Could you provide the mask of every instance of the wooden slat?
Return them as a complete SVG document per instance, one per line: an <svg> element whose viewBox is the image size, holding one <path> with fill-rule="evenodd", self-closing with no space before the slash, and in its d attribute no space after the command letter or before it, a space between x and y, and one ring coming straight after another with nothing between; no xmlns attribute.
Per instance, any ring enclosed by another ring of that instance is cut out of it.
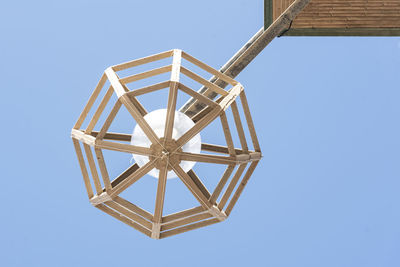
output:
<svg viewBox="0 0 400 267"><path fill-rule="evenodd" d="M182 52L182 57L206 71L214 75L220 79L234 86L237 84L237 81L236 81L230 77L204 63L194 57L190 55L185 52Z"/></svg>
<svg viewBox="0 0 400 267"><path fill-rule="evenodd" d="M137 170L139 169L138 163L137 165L136 163L131 166L127 168L127 169L111 182L112 188L116 187L118 185L133 173Z"/></svg>
<svg viewBox="0 0 400 267"><path fill-rule="evenodd" d="M154 168L155 161L159 159L155 159L150 161L143 166L138 169L121 182L115 187L113 189L111 196L112 197L119 194L130 186L141 178L151 170Z"/></svg>
<svg viewBox="0 0 400 267"><path fill-rule="evenodd" d="M159 83L141 88L137 89L135 89L127 93L127 95L134 96L138 96L149 93L153 92L166 88L170 86L170 81L166 81Z"/></svg>
<svg viewBox="0 0 400 267"><path fill-rule="evenodd" d="M96 140L101 140L103 139L116 115L121 107L122 103L118 100L117 100L114 106L103 125L102 128L96 137Z"/></svg>
<svg viewBox="0 0 400 267"><path fill-rule="evenodd" d="M110 132L106 132L103 139L119 141L123 141L130 142L132 137L131 134L118 133ZM92 131L91 134L92 136L97 137L97 135L100 133L96 131Z"/></svg>
<svg viewBox="0 0 400 267"><path fill-rule="evenodd" d="M95 113L89 123L87 129L86 127L85 133L90 134L98 121L101 115L110 99L113 93L114 92L112 87L110 86L108 89Z"/></svg>
<svg viewBox="0 0 400 267"><path fill-rule="evenodd" d="M219 105L217 104L208 98L198 93L192 89L185 85L181 83L179 83L178 88L189 95L212 108L213 108Z"/></svg>
<svg viewBox="0 0 400 267"><path fill-rule="evenodd" d="M130 202L118 196L117 195L114 199L114 201L128 209L137 214L150 221L154 220L153 219L153 215Z"/></svg>
<svg viewBox="0 0 400 267"><path fill-rule="evenodd" d="M178 82L172 81L174 82L171 82L168 99L165 125L164 134L164 144L172 140L172 136L175 117L175 113L177 100L178 92Z"/></svg>
<svg viewBox="0 0 400 267"><path fill-rule="evenodd" d="M209 199L211 195L207 188L206 187L202 182L200 179L192 169L187 172L187 173L190 177L192 180L200 190L205 197Z"/></svg>
<svg viewBox="0 0 400 267"><path fill-rule="evenodd" d="M135 222L138 223L149 230L153 229L152 228L152 223L144 219L133 212L120 205L116 202L112 201L107 201L109 202L104 203L108 206L117 211L123 215L129 218Z"/></svg>
<svg viewBox="0 0 400 267"><path fill-rule="evenodd" d="M73 128L74 129L79 129L82 125L86 117L93 105L100 92L107 80L107 78L105 74L103 74L94 91L90 97L84 109L80 115L76 123Z"/></svg>
<svg viewBox="0 0 400 267"><path fill-rule="evenodd" d="M99 195L104 192L103 191L99 178L97 170L93 157L92 151L90 146L86 144L83 144L87 160L91 171L92 177L95 187L97 194Z"/></svg>
<svg viewBox="0 0 400 267"><path fill-rule="evenodd" d="M235 156L236 155L232 137L229 125L225 112L222 112L220 116L220 119L222 126L226 142L228 147L228 151L231 156Z"/></svg>
<svg viewBox="0 0 400 267"><path fill-rule="evenodd" d="M121 152L136 154L141 155L152 156L152 150L149 148L136 146L128 144L124 144L107 141L101 140L97 140L96 143L95 147L99 148L104 149Z"/></svg>
<svg viewBox="0 0 400 267"><path fill-rule="evenodd" d="M234 165L229 165L231 166L228 166L223 175L221 179L214 190L210 198L210 202L213 204L216 204L216 200L217 200L225 185L232 173L235 167Z"/></svg>
<svg viewBox="0 0 400 267"><path fill-rule="evenodd" d="M151 237L151 231L140 225L139 224L132 221L128 218L124 216L110 208L105 205L101 204L94 207L96 207L97 208L108 214L117 219L130 226L148 236Z"/></svg>
<svg viewBox="0 0 400 267"><path fill-rule="evenodd" d="M203 214L198 214L190 217L184 218L184 219L165 224L161 226L161 231L166 231L175 228L185 225L189 224L206 219L213 217L210 213L201 213Z"/></svg>
<svg viewBox="0 0 400 267"><path fill-rule="evenodd" d="M111 67L110 67L105 70L105 73L107 77L111 84L111 85L118 97L119 98L124 95L127 91L126 88L123 87L118 76Z"/></svg>
<svg viewBox="0 0 400 267"><path fill-rule="evenodd" d="M251 176L256 167L259 162L260 161L254 161L256 162L252 162L242 180L237 189L235 193L232 197L225 211L226 214L229 215L237 201L241 194L243 190Z"/></svg>
<svg viewBox="0 0 400 267"><path fill-rule="evenodd" d="M202 154L185 152L176 152L177 155L179 155L180 159L183 160L189 161L200 162L218 164L224 164L228 165L232 164L236 164L236 159L235 157L206 154Z"/></svg>
<svg viewBox="0 0 400 267"><path fill-rule="evenodd" d="M251 115L247 99L244 91L242 91L240 95L242 105L245 116L250 134L252 140L253 146L255 151L260 152L261 150L256 133L256 132L253 121Z"/></svg>
<svg viewBox="0 0 400 267"><path fill-rule="evenodd" d="M86 189L87 190L88 198L91 199L94 195L91 185L88 173L85 162L83 156L82 150L78 140L77 140L73 138L72 140L75 148L76 153L79 163L83 178Z"/></svg>
<svg viewBox="0 0 400 267"><path fill-rule="evenodd" d="M182 66L181 67L181 73L185 75L203 85L217 93L223 96L229 95L227 94L229 93L222 88L214 84L203 78L191 71Z"/></svg>
<svg viewBox="0 0 400 267"><path fill-rule="evenodd" d="M209 209L211 206L210 201L209 203L208 199L197 186L195 182L192 179L178 164L174 166L170 164L170 165L176 174L182 181L186 186L192 193L199 202L205 209Z"/></svg>
<svg viewBox="0 0 400 267"><path fill-rule="evenodd" d="M157 144L161 145L160 141L158 137L150 126L146 121L142 115L137 107L130 101L129 97L124 95L125 96L120 97L121 102L122 102L132 116L143 131L152 143L153 144Z"/></svg>
<svg viewBox="0 0 400 267"><path fill-rule="evenodd" d="M202 143L201 150L213 152L219 153L228 154L230 153L228 147L224 146L221 146L212 144ZM235 154L241 154L245 153L242 149L236 148L235 149Z"/></svg>
<svg viewBox="0 0 400 267"><path fill-rule="evenodd" d="M104 159L103 153L102 153L101 149L97 148L95 148L95 152L98 162L99 167L105 188L107 193L111 193L112 188L109 176Z"/></svg>
<svg viewBox="0 0 400 267"><path fill-rule="evenodd" d="M197 207L196 207L182 211L165 216L162 218L162 222L165 223L171 222L187 217L192 216L196 214L201 213L205 211L204 207L200 206L199 206Z"/></svg>
<svg viewBox="0 0 400 267"><path fill-rule="evenodd" d="M215 109L211 111L201 119L190 129L184 134L176 141L176 145L179 147L175 150L177 150L182 146L185 144L197 134L209 124L217 117L218 117L221 111L220 109Z"/></svg>
<svg viewBox="0 0 400 267"><path fill-rule="evenodd" d="M247 163L245 163L240 165L232 179L228 186L219 203L218 204L218 208L222 211L226 203L231 195L241 176L247 165Z"/></svg>
<svg viewBox="0 0 400 267"><path fill-rule="evenodd" d="M167 165L164 165L159 171L159 176L157 190L155 207L154 216L153 222L157 223L161 223L162 221L163 208L164 204L165 192L167 180L167 174L168 172Z"/></svg>
<svg viewBox="0 0 400 267"><path fill-rule="evenodd" d="M242 148L245 153L248 153L248 148L247 143L240 116L236 102L233 102L231 105L233 115L236 127L239 137Z"/></svg>
<svg viewBox="0 0 400 267"><path fill-rule="evenodd" d="M148 71L141 73L137 74L122 78L119 79L121 83L126 84L137 81L147 78L155 76L163 73L170 72L172 68L172 65L169 65L165 66Z"/></svg>
<svg viewBox="0 0 400 267"><path fill-rule="evenodd" d="M168 231L163 232L160 234L160 238L164 238L178 234L191 230L192 230L203 227L220 222L218 219L214 218L213 219L207 220L185 226Z"/></svg>
<svg viewBox="0 0 400 267"><path fill-rule="evenodd" d="M166 58L171 57L173 54L173 50L168 51L164 52L158 54L142 58L127 62L112 66L112 69L115 71L120 71L129 68L145 64L160 60Z"/></svg>

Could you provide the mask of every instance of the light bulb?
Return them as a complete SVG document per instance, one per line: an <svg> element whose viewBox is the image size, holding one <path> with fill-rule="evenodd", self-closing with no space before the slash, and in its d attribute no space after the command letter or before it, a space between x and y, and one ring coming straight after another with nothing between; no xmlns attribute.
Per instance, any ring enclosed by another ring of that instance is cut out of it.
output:
<svg viewBox="0 0 400 267"><path fill-rule="evenodd" d="M158 137L160 138L164 137L165 123L166 121L167 109L158 109L145 115L144 118L149 125ZM188 116L181 112L175 110L175 115L172 134L172 139L176 141L186 132L194 126L195 124ZM133 131L131 141L131 145L150 148L152 144L139 125L136 125ZM185 144L181 147L183 152L196 153L200 153L201 149L201 139L200 134L197 134ZM150 161L149 157L141 155L133 154L133 157L136 163L141 167ZM190 161L180 161L179 166L186 172L192 169L196 162ZM159 171L157 168L153 168L148 174L157 178L159 177ZM167 179L177 177L173 170L167 172Z"/></svg>

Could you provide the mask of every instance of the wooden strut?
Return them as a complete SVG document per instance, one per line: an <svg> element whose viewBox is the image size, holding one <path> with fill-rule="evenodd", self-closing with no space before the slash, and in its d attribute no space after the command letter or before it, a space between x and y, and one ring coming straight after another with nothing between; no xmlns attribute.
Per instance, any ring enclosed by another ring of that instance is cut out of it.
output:
<svg viewBox="0 0 400 267"><path fill-rule="evenodd" d="M176 49L113 66L106 69L88 102L73 128L71 134L89 199L91 204L108 214L150 237L156 239L163 238L223 221L228 217L262 156L254 125L243 86L232 78L244 66L237 63L249 61L257 50L261 50L261 43L266 42L285 25L288 23L306 1L298 1L288 8L287 13L266 32L256 38L250 47L242 51L223 73L214 69L183 51ZM163 214L168 170L173 170L179 178L198 201L200 206L168 215ZM155 168L159 169L158 183L155 198L154 213L144 210L119 195ZM148 112L136 97L163 89L169 90L165 120L164 137L159 138L144 118ZM109 131L111 125L123 106L141 128L152 143L152 148L130 145L132 135ZM191 117L195 125L175 141L172 137L178 95L179 91L189 95L197 104L201 104L204 109L186 110L186 115L194 112ZM216 119L220 119L225 140L226 146L201 143L201 153L190 153L182 151L181 147ZM184 171L180 165L181 160L225 165L226 169L214 190L208 189L194 170ZM149 157L149 161L144 165L133 164L116 177L110 177L103 154L104 150L140 155ZM117 72L122 70L172 57L172 64L126 77L119 77ZM167 72L171 73L170 80L132 90L128 89L127 84L161 74ZM182 65L182 58L215 76L213 80L207 80ZM182 74L202 84L207 90L196 91L179 81ZM95 129L114 92L118 98L100 128ZM80 129L104 87L105 92L98 106L85 129ZM236 131L241 147L235 147L231 131ZM231 108L235 125L230 125L226 113ZM247 139L244 127L248 128L251 144ZM227 84L233 86L228 90L224 89ZM242 106L236 105L239 98ZM110 85L105 87L107 80ZM254 149L249 148L250 143Z"/></svg>
<svg viewBox="0 0 400 267"><path fill-rule="evenodd" d="M290 24L303 9L308 5L311 0L296 0L267 28L262 27L225 65L220 68L219 72L231 78L235 78L272 40L280 35L281 33L289 28ZM192 98L179 110L190 117L193 117L206 107L201 103ZM204 85L198 92L206 96L211 99L213 99L218 95L211 89ZM211 83L223 88L227 86L226 82L218 76L214 75L209 81Z"/></svg>

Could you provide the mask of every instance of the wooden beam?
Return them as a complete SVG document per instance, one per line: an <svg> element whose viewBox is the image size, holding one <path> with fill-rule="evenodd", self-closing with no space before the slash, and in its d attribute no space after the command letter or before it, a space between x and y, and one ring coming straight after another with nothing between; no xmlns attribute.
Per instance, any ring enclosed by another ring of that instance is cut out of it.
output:
<svg viewBox="0 0 400 267"><path fill-rule="evenodd" d="M106 120L103 125L100 131L96 137L96 140L102 140L104 137L116 115L121 107L122 103L118 100L117 100L109 115L107 116Z"/></svg>
<svg viewBox="0 0 400 267"><path fill-rule="evenodd" d="M213 217L210 213L202 213L190 217L184 218L180 220L161 225L161 231L166 231L175 228L185 225L189 224L206 219Z"/></svg>
<svg viewBox="0 0 400 267"><path fill-rule="evenodd" d="M97 194L100 195L103 191L98 174L96 166L94 160L91 148L89 145L85 144L83 144L87 160L91 171L92 177L95 187Z"/></svg>
<svg viewBox="0 0 400 267"><path fill-rule="evenodd" d="M226 214L229 215L237 201L241 194L243 190L251 176L256 167L259 162L260 161L254 161L256 162L252 162L242 180L237 189L235 193L232 197L225 211Z"/></svg>
<svg viewBox="0 0 400 267"><path fill-rule="evenodd" d="M142 58L127 62L112 66L111 68L115 71L119 71L127 69L133 67L149 63L160 60L166 58L171 57L173 54L173 50L169 50L169 51L164 52L150 56Z"/></svg>
<svg viewBox="0 0 400 267"><path fill-rule="evenodd" d="M218 164L223 164L227 165L236 164L236 157L227 156L223 156L208 154L203 154L184 152L176 152L175 154L179 155L180 159L183 160L189 161L200 162Z"/></svg>
<svg viewBox="0 0 400 267"><path fill-rule="evenodd" d="M141 147L128 144L124 144L107 141L101 140L97 140L95 146L97 148L105 149L110 150L122 152L148 156L154 156L151 149L146 147Z"/></svg>
<svg viewBox="0 0 400 267"><path fill-rule="evenodd" d="M164 238L178 234L199 228L203 227L220 222L218 219L214 218L212 219L206 220L196 223L181 227L173 229L173 230L163 232L160 234L160 238Z"/></svg>
<svg viewBox="0 0 400 267"><path fill-rule="evenodd" d="M221 199L221 200L218 204L218 208L222 211L225 205L232 193L237 183L241 176L247 165L247 163L245 163L240 165L232 179L227 188L224 194Z"/></svg>
<svg viewBox="0 0 400 267"><path fill-rule="evenodd" d="M200 213L205 212L205 211L204 207L200 206L196 207L182 211L165 216L163 216L162 221L164 223L172 222L184 218Z"/></svg>
<svg viewBox="0 0 400 267"><path fill-rule="evenodd" d="M102 204L95 206L97 208L108 214L117 219L130 226L148 236L151 237L151 231L150 231L144 227L137 223L133 221L119 213L108 207L105 205Z"/></svg>
<svg viewBox="0 0 400 267"><path fill-rule="evenodd" d="M110 86L108 89L95 113L89 123L87 129L86 127L85 133L90 134L98 121L101 115L110 99L114 91L112 87Z"/></svg>
<svg viewBox="0 0 400 267"><path fill-rule="evenodd" d="M223 175L221 179L214 190L214 191L209 199L212 204L216 204L216 202L222 190L229 179L232 173L235 168L235 165L231 165L229 166L228 166Z"/></svg>
<svg viewBox="0 0 400 267"><path fill-rule="evenodd" d="M224 96L228 95L228 92L224 90L224 89L213 83L212 83L198 75L182 66L181 69L181 73L192 79L205 86L206 86L212 90L216 93L221 95Z"/></svg>
<svg viewBox="0 0 400 267"><path fill-rule="evenodd" d="M199 178L193 170L192 169L187 172L187 173L192 180L200 190L202 193L206 198L210 198L211 194L210 193L206 187Z"/></svg>
<svg viewBox="0 0 400 267"><path fill-rule="evenodd" d="M150 161L143 166L138 169L121 182L116 186L113 189L113 193L112 191L111 197L118 195L123 191L126 189L141 178L151 170L154 168L155 161L159 159L155 159Z"/></svg>
<svg viewBox="0 0 400 267"><path fill-rule="evenodd" d="M107 80L107 78L105 74L103 74L94 91L90 97L84 109L80 115L76 123L73 128L74 129L79 129L82 125L89 112L93 105L95 101L102 89Z"/></svg>
<svg viewBox="0 0 400 267"><path fill-rule="evenodd" d="M128 201L123 198L119 197L120 196L115 196L114 201L128 209L133 212L137 214L150 221L150 223L153 219L153 215L150 213Z"/></svg>
<svg viewBox="0 0 400 267"><path fill-rule="evenodd" d="M250 134L254 149L257 152L261 152L261 150L256 133L256 132L253 121L251 115L247 99L244 91L242 91L240 95L242 105L245 116Z"/></svg>
<svg viewBox="0 0 400 267"><path fill-rule="evenodd" d="M85 162L83 156L82 150L78 140L77 140L73 138L72 140L75 148L76 153L79 163L83 178L86 189L88 196L89 199L91 199L94 195L91 185L88 173Z"/></svg>
<svg viewBox="0 0 400 267"><path fill-rule="evenodd" d="M227 146L227 151L231 156L235 156L236 154L230 129L229 124L227 120L226 113L224 112L222 112L220 116L220 119L222 126L226 142L228 147ZM203 148L203 143L202 145L202 150Z"/></svg>
<svg viewBox="0 0 400 267"><path fill-rule="evenodd" d="M192 179L179 165L180 164L173 165L169 164L176 174L182 181L186 186L192 193L199 202L205 209L209 209L211 207L211 203L208 200L208 199L203 193L197 186L195 182Z"/></svg>
<svg viewBox="0 0 400 267"><path fill-rule="evenodd" d="M133 221L150 230L152 229L152 224L148 221L144 219L140 216L133 212L123 206L119 205L117 202L111 201L107 201L109 202L104 203L108 206L117 211L123 215L129 218Z"/></svg>
<svg viewBox="0 0 400 267"><path fill-rule="evenodd" d="M169 87L171 82L169 80L163 82L148 86L137 89L135 89L127 93L127 95L136 97L141 95L153 92Z"/></svg>
<svg viewBox="0 0 400 267"><path fill-rule="evenodd" d="M208 98L203 95L196 92L196 91L181 83L179 83L178 88L184 92L189 95L212 108L213 108L219 105L217 104Z"/></svg>
<svg viewBox="0 0 400 267"><path fill-rule="evenodd" d="M122 78L119 79L121 83L126 84L136 81L155 76L163 73L170 72L172 68L172 65L168 65L166 66L165 66L148 71L141 73L137 74Z"/></svg>
<svg viewBox="0 0 400 267"><path fill-rule="evenodd" d="M291 22L308 4L312 0L295 0L280 17L275 20L268 28L264 30L264 26L219 70L219 71L232 78L235 78L258 54L276 37L289 28ZM190 117L192 117L204 108L204 105L199 104L195 99L191 99L179 110ZM203 94L213 100L217 95L216 93L208 89L207 84L199 90L199 94ZM227 83L214 76L208 81L222 88L226 88Z"/></svg>
<svg viewBox="0 0 400 267"><path fill-rule="evenodd" d="M104 159L103 153L102 153L101 149L95 147L95 152L98 162L99 167L103 181L105 188L107 193L111 193L112 188L109 176Z"/></svg>

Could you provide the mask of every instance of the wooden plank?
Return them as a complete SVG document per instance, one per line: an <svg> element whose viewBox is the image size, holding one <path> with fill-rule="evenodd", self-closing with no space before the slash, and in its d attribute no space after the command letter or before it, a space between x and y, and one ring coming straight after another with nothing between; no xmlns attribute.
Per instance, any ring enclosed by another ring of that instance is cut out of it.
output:
<svg viewBox="0 0 400 267"><path fill-rule="evenodd" d="M115 71L119 71L133 67L149 63L160 60L166 58L171 57L173 54L173 50L169 50L169 51L164 52L150 56L142 58L127 62L112 66L112 69Z"/></svg>
<svg viewBox="0 0 400 267"><path fill-rule="evenodd" d="M173 60L171 72L170 81L173 82L179 82L180 70L181 66L182 54L182 50L176 49L174 49L173 56Z"/></svg>
<svg viewBox="0 0 400 267"><path fill-rule="evenodd" d="M80 115L76 123L73 128L74 129L79 129L82 125L83 123L94 103L99 94L107 80L107 78L105 74L103 74L94 91L90 97L84 109Z"/></svg>
<svg viewBox="0 0 400 267"><path fill-rule="evenodd" d="M205 211L204 207L200 206L196 207L182 211L165 216L163 216L162 221L164 223L172 222L184 218L200 213L205 212Z"/></svg>
<svg viewBox="0 0 400 267"><path fill-rule="evenodd" d="M82 150L78 140L77 140L73 138L72 140L75 148L76 153L79 163L83 178L88 197L90 200L94 195L91 185L88 173L85 162L83 156Z"/></svg>
<svg viewBox="0 0 400 267"><path fill-rule="evenodd" d="M137 214L150 221L154 220L153 219L153 215L130 202L118 196L115 196L114 201L128 209L133 212Z"/></svg>
<svg viewBox="0 0 400 267"><path fill-rule="evenodd" d="M219 94L223 96L229 95L227 94L229 93L222 88L214 84L203 78L191 71L182 66L181 67L181 73L194 80L210 89Z"/></svg>
<svg viewBox="0 0 400 267"><path fill-rule="evenodd" d="M213 219L207 220L185 226L168 231L163 232L160 234L160 238L164 238L178 234L199 228L203 227L220 222L218 219L214 218Z"/></svg>
<svg viewBox="0 0 400 267"><path fill-rule="evenodd" d="M231 105L233 115L236 127L239 137L242 148L242 150L246 153L248 153L248 148L247 143L240 116L236 102L233 102Z"/></svg>
<svg viewBox="0 0 400 267"><path fill-rule="evenodd" d="M181 83L179 83L178 88L187 94L200 101L200 102L205 104L212 108L214 108L219 105L217 104L208 98L198 93L192 89L185 85Z"/></svg>
<svg viewBox="0 0 400 267"><path fill-rule="evenodd" d="M153 92L169 87L171 82L169 80L163 82L148 86L137 89L134 89L126 94L131 96L131 95L135 97L145 94Z"/></svg>
<svg viewBox="0 0 400 267"><path fill-rule="evenodd" d="M138 100L135 96L127 94L128 98L138 110L141 116L144 116L149 113L147 111L144 107Z"/></svg>
<svg viewBox="0 0 400 267"><path fill-rule="evenodd" d="M400 36L400 28L291 28L289 31L285 32L284 36Z"/></svg>
<svg viewBox="0 0 400 267"><path fill-rule="evenodd" d="M214 191L209 199L212 204L216 204L216 202L225 185L229 179L235 167L234 165L229 165L231 166L228 166L223 175L221 179L214 190Z"/></svg>
<svg viewBox="0 0 400 267"><path fill-rule="evenodd" d="M118 185L133 173L139 169L139 168L138 164L135 163L129 167L116 178L111 182L112 188L116 187Z"/></svg>
<svg viewBox="0 0 400 267"><path fill-rule="evenodd" d="M164 134L164 145L168 142L172 140L172 136L175 117L175 113L177 100L178 92L178 82L171 82L168 99L165 125ZM178 74L178 78L179 80L179 76Z"/></svg>
<svg viewBox="0 0 400 267"><path fill-rule="evenodd" d="M153 144L157 144L162 145L158 137L150 126L144 118L137 107L130 100L128 96L121 96L120 99L122 103L126 107L128 111L132 116L143 131L152 143Z"/></svg>
<svg viewBox="0 0 400 267"><path fill-rule="evenodd" d="M116 202L112 201L109 201L105 203L105 204L113 209L137 223L151 231L152 228L152 223L144 219L133 212L120 205Z"/></svg>
<svg viewBox="0 0 400 267"><path fill-rule="evenodd" d="M179 147L175 150L177 150L182 146L185 144L197 134L209 124L217 117L218 117L221 111L220 109L215 109L211 111L201 119L189 130L184 134L176 141L176 145Z"/></svg>
<svg viewBox="0 0 400 267"><path fill-rule="evenodd" d="M151 77L168 72L170 72L172 68L172 65L168 65L166 66L165 66L148 71L133 75L122 78L119 79L121 83L126 84L141 80L147 78Z"/></svg>
<svg viewBox="0 0 400 267"><path fill-rule="evenodd" d="M240 95L242 105L245 116L250 134L252 141L254 149L257 152L261 152L261 150L256 133L256 132L253 121L251 115L247 99L244 91L242 91Z"/></svg>
<svg viewBox="0 0 400 267"><path fill-rule="evenodd" d="M127 91L122 85L118 76L111 67L110 67L105 70L105 73L107 77L111 84L111 85L118 97L119 98L124 95Z"/></svg>
<svg viewBox="0 0 400 267"><path fill-rule="evenodd" d="M96 137L96 140L101 140L103 139L116 115L121 107L122 103L118 100L117 100L114 106L103 125L102 128Z"/></svg>
<svg viewBox="0 0 400 267"><path fill-rule="evenodd" d="M222 211L224 207L232 193L235 187L247 165L247 163L245 163L240 165L232 179L228 186L219 203L218 204L218 208Z"/></svg>
<svg viewBox="0 0 400 267"><path fill-rule="evenodd" d="M167 180L167 174L168 172L167 165L164 165L159 171L159 176L157 190L155 207L154 216L153 222L157 223L161 223L162 221L163 208L164 204L165 192Z"/></svg>
<svg viewBox="0 0 400 267"><path fill-rule="evenodd" d="M256 162L252 162L242 180L237 189L235 193L232 197L225 211L226 214L229 215L237 201L241 194L243 190L251 176L256 167L259 162L260 161L254 161Z"/></svg>
<svg viewBox="0 0 400 267"><path fill-rule="evenodd" d="M224 146L221 146L212 144L202 143L201 150L208 151L212 152L225 154L229 154L229 150L228 147ZM238 148L235 148L235 155L237 154L241 154L245 153L244 151Z"/></svg>
<svg viewBox="0 0 400 267"><path fill-rule="evenodd" d="M106 132L103 138L103 139L110 140L119 141L123 141L130 142L132 137L131 134L118 133L110 132ZM100 133L96 131L92 131L91 134L92 136L97 137L97 135Z"/></svg>
<svg viewBox="0 0 400 267"><path fill-rule="evenodd" d="M210 213L203 213L199 214L189 217L176 221L170 223L164 224L161 227L161 231L165 231L185 225L200 221L206 219L213 217Z"/></svg>
<svg viewBox="0 0 400 267"><path fill-rule="evenodd" d="M114 92L112 87L110 86L108 89L95 113L89 123L88 126L85 131L86 134L90 134L98 121L101 115L110 99L113 93Z"/></svg>
<svg viewBox="0 0 400 267"><path fill-rule="evenodd" d="M143 166L138 169L121 182L115 187L113 189L113 193L112 191L111 197L118 195L123 191L126 189L141 178L151 170L154 168L155 161L159 159L155 159L150 161Z"/></svg>
<svg viewBox="0 0 400 267"><path fill-rule="evenodd" d="M179 155L180 159L183 160L189 161L200 162L218 164L225 164L227 165L236 164L236 157L224 156L215 155L209 154L203 154L184 152L176 152L175 154Z"/></svg>
<svg viewBox="0 0 400 267"><path fill-rule="evenodd" d="M91 148L89 145L85 144L83 144L87 160L91 171L92 177L95 187L97 194L99 195L104 192L103 191L98 174L91 149Z"/></svg>
<svg viewBox="0 0 400 267"><path fill-rule="evenodd" d="M211 195L207 188L206 187L202 182L200 179L192 169L187 172L187 173L192 180L200 190L204 196L209 199Z"/></svg>
<svg viewBox="0 0 400 267"><path fill-rule="evenodd" d="M209 209L211 207L211 203L208 200L208 199L197 186L196 184L192 179L179 165L179 164L172 166L174 165L169 164L172 168L176 174L182 181L186 186L192 193L199 202L205 209Z"/></svg>
<svg viewBox="0 0 400 267"><path fill-rule="evenodd" d="M232 78L213 68L185 52L182 52L182 57L206 71L214 75L218 78L233 86L235 86L238 82L233 79Z"/></svg>
<svg viewBox="0 0 400 267"><path fill-rule="evenodd" d="M224 134L227 145L227 148L228 152L231 156L235 156L236 154L230 129L228 121L225 112L222 112L220 116L220 119ZM202 147L203 149L203 144Z"/></svg>
<svg viewBox="0 0 400 267"><path fill-rule="evenodd" d="M224 110L224 111L233 103L243 90L243 88L241 84L239 82L238 84L234 86L230 91L229 89L229 94L223 98L219 104L222 110Z"/></svg>
<svg viewBox="0 0 400 267"><path fill-rule="evenodd" d="M96 141L95 147L98 148L115 151L127 153L137 154L138 155L153 156L152 150L149 148L145 147L141 147L128 144L124 144L107 141L101 140L97 140L99 141Z"/></svg>
<svg viewBox="0 0 400 267"><path fill-rule="evenodd" d="M107 193L111 193L112 188L109 176L104 159L103 153L102 153L101 149L95 147L95 152L98 162L99 167L103 181Z"/></svg>
<svg viewBox="0 0 400 267"><path fill-rule="evenodd" d="M144 227L137 223L132 221L126 217L117 212L110 208L105 205L101 204L94 207L96 207L97 208L108 214L117 219L130 226L148 236L151 237L151 231L150 231Z"/></svg>

